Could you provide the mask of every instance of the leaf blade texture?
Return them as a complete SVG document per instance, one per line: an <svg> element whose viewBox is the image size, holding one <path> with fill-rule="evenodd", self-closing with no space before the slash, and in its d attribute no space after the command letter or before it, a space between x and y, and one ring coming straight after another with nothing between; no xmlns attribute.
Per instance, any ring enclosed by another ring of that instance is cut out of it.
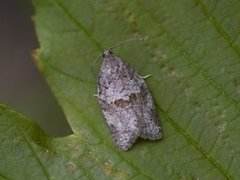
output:
<svg viewBox="0 0 240 180"><path fill-rule="evenodd" d="M227 1L188 0L183 2L175 1L93 1L33 0L36 13L34 20L40 44L40 48L37 53L37 64L62 108L75 134L65 138L53 139L41 132L39 137L45 137L43 145L58 155L52 157L51 165L45 156L38 156L40 163L35 164L38 169L34 172L48 179L56 177L96 178L131 179L156 179L160 177L164 179L175 178L232 179L240 176L239 168L240 132L238 128L240 124L240 80L239 76L240 58L239 19L240 21L239 2L231 0ZM99 53L121 41L141 34L146 40L142 43L127 44L116 49L114 53L137 70L142 75L151 74L152 76L146 80L160 115L164 136L161 141L151 142L139 140L130 151L125 153L118 151L114 144L100 111L95 95L97 78L90 72L91 65ZM5 133L19 118L15 113L3 107L4 111L0 122L5 123L6 119L13 123L8 126L3 126ZM40 153L41 145L34 140L30 144L35 147L34 151ZM64 177L56 173L56 161L60 164ZM1 177L8 177L9 172L1 166L0 171ZM23 177L34 177L28 171L20 173ZM23 164L34 167L33 161L27 162L23 160ZM1 134L2 141L7 141L7 136ZM16 153L8 152L9 157L15 157ZM9 137L13 138L15 132L9 131ZM79 154L74 152L74 148L79 149ZM6 148L0 149L6 153ZM12 149L17 147L11 144ZM29 147L22 148L27 151ZM8 164L14 163L9 160ZM25 136L29 138L28 132ZM16 168L21 172L20 167Z"/></svg>

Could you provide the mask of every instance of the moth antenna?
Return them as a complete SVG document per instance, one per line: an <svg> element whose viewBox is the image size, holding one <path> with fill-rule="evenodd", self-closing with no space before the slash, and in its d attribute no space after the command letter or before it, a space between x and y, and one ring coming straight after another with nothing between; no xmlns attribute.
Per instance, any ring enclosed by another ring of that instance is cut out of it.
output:
<svg viewBox="0 0 240 180"><path fill-rule="evenodd" d="M140 38L135 38L129 39L122 41L119 43L108 49L111 50L119 46L128 42L133 41L139 40L139 41L143 42L144 39L142 37Z"/></svg>
<svg viewBox="0 0 240 180"><path fill-rule="evenodd" d="M119 43L108 49L111 50L119 46L128 42L139 40L139 41L143 42L144 39L142 37L138 38L135 38L129 39L122 41ZM103 53L99 54L97 58L95 60L91 66L91 72L94 74L93 68L98 61L102 54Z"/></svg>
<svg viewBox="0 0 240 180"><path fill-rule="evenodd" d="M92 64L91 67L91 72L94 74L93 68L98 61L102 55L102 53L98 55L98 56Z"/></svg>

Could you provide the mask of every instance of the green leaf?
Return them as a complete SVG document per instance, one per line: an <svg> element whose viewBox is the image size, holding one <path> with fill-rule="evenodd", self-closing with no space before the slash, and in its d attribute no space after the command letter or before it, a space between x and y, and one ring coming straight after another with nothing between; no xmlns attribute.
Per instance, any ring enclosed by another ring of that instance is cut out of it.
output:
<svg viewBox="0 0 240 180"><path fill-rule="evenodd" d="M0 176L9 179L19 178L38 179L72 179L76 178L89 179L199 179L235 179L240 176L240 143L239 139L240 113L240 37L239 39L240 19L239 2L232 0L227 1L193 0L178 1L170 0L157 1L149 0L113 0L86 1L82 0L33 0L36 12L34 19L41 48L35 54L37 64L61 106L75 134L64 138L51 138L44 134L33 122L3 106L0 109L2 114L0 118L1 128L0 158L4 164L0 163ZM100 63L94 69L95 75L90 70L91 66L95 59L104 49L112 46L123 40L140 36L144 36L144 43L133 42L114 49L115 54L133 67L142 75L151 74L152 76L146 80L160 114L164 135L163 140L151 142L139 139L130 151L122 152L115 146L98 105L97 99L92 95L96 93L97 74Z"/></svg>

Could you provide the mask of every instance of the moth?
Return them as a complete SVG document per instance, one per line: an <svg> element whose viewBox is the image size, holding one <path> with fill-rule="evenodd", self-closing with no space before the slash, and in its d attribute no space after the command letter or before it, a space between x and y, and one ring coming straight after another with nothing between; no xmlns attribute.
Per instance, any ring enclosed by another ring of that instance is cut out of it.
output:
<svg viewBox="0 0 240 180"><path fill-rule="evenodd" d="M103 61L99 75L98 80L98 98L101 110L106 120L108 126L110 130L112 136L116 144L120 149L124 151L129 150L137 139L139 137L144 139L155 140L161 139L162 135L162 130L159 124L159 117L156 111L152 97L144 80L135 70L125 63L113 53L112 48L109 50L105 50L102 55L103 57Z"/></svg>

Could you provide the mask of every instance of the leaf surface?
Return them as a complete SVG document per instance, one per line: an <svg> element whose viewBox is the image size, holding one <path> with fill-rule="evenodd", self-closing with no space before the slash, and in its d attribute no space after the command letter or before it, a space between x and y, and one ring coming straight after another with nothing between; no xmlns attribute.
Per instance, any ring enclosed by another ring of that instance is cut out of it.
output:
<svg viewBox="0 0 240 180"><path fill-rule="evenodd" d="M42 176L48 179L80 178L93 179L103 179L107 178L120 179L188 179L192 178L211 179L232 179L240 177L239 167L240 135L240 78L239 74L240 64L239 32L240 26L240 19L239 2L233 0L227 1L221 0L215 1L200 0L172 1L136 1L119 0L111 1L103 0L99 1L69 0L33 0L36 11L34 20L41 48L35 53L37 64L61 106L75 134L65 138L52 139L47 136L35 125L24 117L4 107L0 122L7 125L1 127L5 133L1 134L2 141L8 143L9 140L22 139L23 144L20 140L21 154L21 166L16 166L19 175L29 177ZM151 74L152 76L146 80L159 112L164 133L164 139L154 142L139 140L129 152L121 152L114 144L95 97L98 71L101 61L94 68L95 75L89 70L95 58L104 50L122 41L138 36L144 36L144 43L133 42L114 49L114 53L137 70L142 75ZM7 164L15 163L13 159L19 158L15 151L18 145L12 143L3 150L10 158ZM0 172L3 177L10 177L9 171L1 167ZM29 172L21 170L29 168ZM13 150L8 152L7 148Z"/></svg>

